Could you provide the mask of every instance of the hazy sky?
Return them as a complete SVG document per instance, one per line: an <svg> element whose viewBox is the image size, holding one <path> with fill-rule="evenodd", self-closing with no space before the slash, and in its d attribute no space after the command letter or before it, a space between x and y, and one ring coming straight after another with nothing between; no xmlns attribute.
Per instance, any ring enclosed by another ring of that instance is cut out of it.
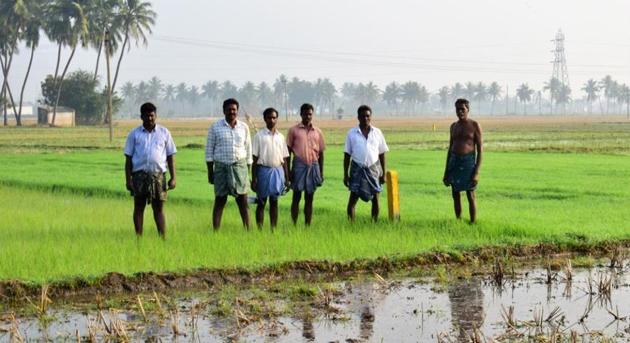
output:
<svg viewBox="0 0 630 343"><path fill-rule="evenodd" d="M582 97L581 86L587 78L601 79L606 73L622 83L630 83L630 0L444 0L438 1L416 0L321 0L317 1L295 0L154 0L152 4L158 16L148 47L134 47L123 61L118 88L126 81L146 80L155 75L167 83L184 82L200 86L208 80L230 80L239 85L248 80L272 82L281 73L310 80L327 76L339 87L344 81L361 82L375 81L382 89L391 81L418 81L434 92L441 86L466 81L500 82L512 89L524 81L537 90L552 74L552 40L559 28L564 31L569 73L574 98ZM26 99L40 98L40 83L46 75L54 72L56 47L45 40L37 50ZM70 68L93 70L96 56L93 50L79 50ZM24 73L28 55L25 49L15 60L10 79L14 90Z"/></svg>

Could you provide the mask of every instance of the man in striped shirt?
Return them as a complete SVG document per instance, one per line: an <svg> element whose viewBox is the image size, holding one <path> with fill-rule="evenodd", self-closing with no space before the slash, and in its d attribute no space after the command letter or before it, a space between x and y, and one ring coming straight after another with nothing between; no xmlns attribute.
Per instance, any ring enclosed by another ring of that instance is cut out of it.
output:
<svg viewBox="0 0 630 343"><path fill-rule="evenodd" d="M230 98L223 102L224 120L219 120L209 127L207 141L205 159L206 157L208 182L214 185L215 197L213 212L213 229L218 230L220 226L223 210L227 201L227 196L231 195L235 197L244 227L248 230L250 225L249 218L247 197L249 180L249 168L252 163L252 148L249 127L243 122L237 119L239 104L237 100Z"/></svg>

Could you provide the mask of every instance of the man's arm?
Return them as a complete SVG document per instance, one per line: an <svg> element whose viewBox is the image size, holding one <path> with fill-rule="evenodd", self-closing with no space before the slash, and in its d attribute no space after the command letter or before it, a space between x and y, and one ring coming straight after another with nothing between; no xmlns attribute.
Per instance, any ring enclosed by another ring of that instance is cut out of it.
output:
<svg viewBox="0 0 630 343"><path fill-rule="evenodd" d="M471 183L473 187L476 186L479 180L479 172L482 161L483 147L482 130L480 125L475 121L475 136L474 138L476 150L476 162Z"/></svg>
<svg viewBox="0 0 630 343"><path fill-rule="evenodd" d="M208 182L212 185L214 181L213 178L213 166L215 142L215 138L213 130L213 126L211 125L208 130L205 158L206 160Z"/></svg>
<svg viewBox="0 0 630 343"><path fill-rule="evenodd" d="M290 186L290 178L289 169L288 164L289 166L289 161L290 157L285 157L284 160L283 164L283 168L285 179L285 186L288 187Z"/></svg>
<svg viewBox="0 0 630 343"><path fill-rule="evenodd" d="M323 183L324 180L324 151L320 151L320 153L318 159L318 164L319 164L321 179Z"/></svg>
<svg viewBox="0 0 630 343"><path fill-rule="evenodd" d="M251 184L252 191L256 192L257 184L257 166L258 156L254 155L253 155L253 163L251 169L252 176L251 181L252 179Z"/></svg>
<svg viewBox="0 0 630 343"><path fill-rule="evenodd" d="M379 160L382 170L382 174L379 178L379 180L380 184L384 184L385 182L386 164L385 153L381 153L383 154L379 154Z"/></svg>
<svg viewBox="0 0 630 343"><path fill-rule="evenodd" d="M131 192L133 193L132 174L133 165L132 162L132 157L128 155L125 155L126 158L125 163L125 169L126 185L126 189Z"/></svg>
<svg viewBox="0 0 630 343"><path fill-rule="evenodd" d="M168 182L168 189L175 189L176 185L176 181L175 160L175 156L174 154L173 155L169 155L166 159L169 172L170 176L170 178Z"/></svg>
<svg viewBox="0 0 630 343"><path fill-rule="evenodd" d="M208 181L211 185L212 184L214 183L213 170L213 166L214 162L212 161L208 161L207 163L206 161L207 169L207 173Z"/></svg>
<svg viewBox="0 0 630 343"><path fill-rule="evenodd" d="M443 182L445 186L449 186L450 184L448 180L448 163L450 156L453 143L453 129L456 123L453 123L450 128L449 133L449 145L446 158L445 169L443 177Z"/></svg>
<svg viewBox="0 0 630 343"><path fill-rule="evenodd" d="M346 187L349 187L349 176L348 172L350 163L351 155L345 152L344 153L343 172L343 182Z"/></svg>
<svg viewBox="0 0 630 343"><path fill-rule="evenodd" d="M292 182L291 177L291 155L294 154L294 153L290 146L287 146L287 147L289 154L287 158L285 159L286 169L288 173L287 180L290 182Z"/></svg>

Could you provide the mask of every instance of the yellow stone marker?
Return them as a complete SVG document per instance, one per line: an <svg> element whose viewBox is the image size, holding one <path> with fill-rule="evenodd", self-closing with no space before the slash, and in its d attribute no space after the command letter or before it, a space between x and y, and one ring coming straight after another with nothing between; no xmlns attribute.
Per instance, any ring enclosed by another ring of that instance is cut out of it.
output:
<svg viewBox="0 0 630 343"><path fill-rule="evenodd" d="M387 193L388 205L388 211L390 220L395 221L401 220L400 219L399 190L398 183L398 174L396 171L389 170L386 174Z"/></svg>

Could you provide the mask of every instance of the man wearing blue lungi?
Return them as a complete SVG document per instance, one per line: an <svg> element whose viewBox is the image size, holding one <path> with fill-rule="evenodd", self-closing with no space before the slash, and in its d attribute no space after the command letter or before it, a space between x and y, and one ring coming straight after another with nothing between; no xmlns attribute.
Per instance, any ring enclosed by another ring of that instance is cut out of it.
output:
<svg viewBox="0 0 630 343"><path fill-rule="evenodd" d="M257 198L256 219L258 227L262 228L264 221L264 211L268 197L270 202L270 224L272 229L277 226L278 208L278 197L284 194L289 185L288 178L288 162L289 152L283 135L276 130L276 125L278 116L278 112L273 108L268 108L264 110L263 115L266 127L258 131L253 140L252 145L253 162L252 169L252 178L251 187L257 194Z"/></svg>
<svg viewBox="0 0 630 343"><path fill-rule="evenodd" d="M384 174L386 169L385 154L389 150L382 133L378 128L371 126L372 109L366 105L361 105L357 110L359 126L349 130L346 138L344 152L344 183L351 191L347 207L347 216L353 222L355 218L355 206L359 199L372 202L372 220L377 221L379 213L379 204L378 195L383 190L381 186L384 182Z"/></svg>
<svg viewBox="0 0 630 343"><path fill-rule="evenodd" d="M470 222L474 223L476 219L476 207L475 192L479 179L479 170L481 165L483 149L481 126L475 121L468 118L469 106L469 101L466 99L457 99L455 104L458 121L453 123L450 128L450 138L445 170L443 178L443 183L447 186L452 186L452 194L454 201L454 207L456 218L461 219L461 202L460 191L466 191L469 205Z"/></svg>

